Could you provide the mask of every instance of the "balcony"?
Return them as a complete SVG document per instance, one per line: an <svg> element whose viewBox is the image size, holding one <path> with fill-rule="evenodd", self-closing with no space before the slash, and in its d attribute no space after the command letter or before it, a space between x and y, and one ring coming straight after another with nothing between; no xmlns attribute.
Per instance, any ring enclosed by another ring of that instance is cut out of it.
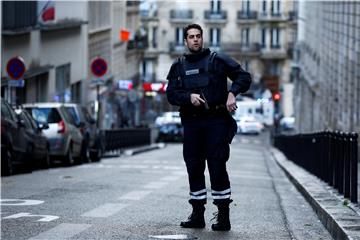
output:
<svg viewBox="0 0 360 240"><path fill-rule="evenodd" d="M231 42L229 43L223 43L221 48L224 52L236 54L240 54L248 56L255 56L260 54L260 44L255 42L246 44L245 43Z"/></svg>
<svg viewBox="0 0 360 240"><path fill-rule="evenodd" d="M294 22L296 22L298 19L298 12L296 11L289 11L288 15L289 14L288 20Z"/></svg>
<svg viewBox="0 0 360 240"><path fill-rule="evenodd" d="M169 45L169 50L170 54L180 55L184 53L186 51L185 47L183 43L170 42Z"/></svg>
<svg viewBox="0 0 360 240"><path fill-rule="evenodd" d="M14 35L28 33L37 25L37 1L3 1L2 4L2 35Z"/></svg>
<svg viewBox="0 0 360 240"><path fill-rule="evenodd" d="M188 23L192 22L193 18L193 11L191 10L171 10L170 13L170 21L173 23Z"/></svg>
<svg viewBox="0 0 360 240"><path fill-rule="evenodd" d="M288 58L287 50L280 45L273 45L269 47L271 48L264 46L262 46L261 52L261 56L259 56L263 59L278 59L280 60Z"/></svg>
<svg viewBox="0 0 360 240"><path fill-rule="evenodd" d="M127 50L144 50L148 47L148 43L147 38L142 38L144 39L134 40L129 40L127 44Z"/></svg>
<svg viewBox="0 0 360 240"><path fill-rule="evenodd" d="M158 20L158 11L156 10L152 11L146 10L140 10L140 16L142 21L145 21Z"/></svg>
<svg viewBox="0 0 360 240"><path fill-rule="evenodd" d="M256 22L258 13L256 12L258 11L238 11L237 14L237 22L240 23L249 23Z"/></svg>
<svg viewBox="0 0 360 240"><path fill-rule="evenodd" d="M277 12L261 12L258 16L258 20L261 21L278 22L282 21L283 22L287 21L283 13Z"/></svg>
<svg viewBox="0 0 360 240"><path fill-rule="evenodd" d="M225 11L218 11L206 10L204 13L205 22L208 23L226 23L227 21L227 12Z"/></svg>

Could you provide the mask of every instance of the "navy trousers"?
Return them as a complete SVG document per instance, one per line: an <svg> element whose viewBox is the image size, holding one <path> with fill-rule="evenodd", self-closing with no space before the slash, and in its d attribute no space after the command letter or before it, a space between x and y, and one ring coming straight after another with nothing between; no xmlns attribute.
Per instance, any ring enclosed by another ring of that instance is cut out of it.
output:
<svg viewBox="0 0 360 240"><path fill-rule="evenodd" d="M226 168L226 163L229 158L229 144L227 140L227 135L229 127L229 122L226 117L198 117L194 118L181 119L184 127L184 134L183 155L186 165L188 174L190 189L190 203L206 203L207 195L204 172L207 164L209 172L211 185L211 193L215 204L229 201L231 193L229 177Z"/></svg>

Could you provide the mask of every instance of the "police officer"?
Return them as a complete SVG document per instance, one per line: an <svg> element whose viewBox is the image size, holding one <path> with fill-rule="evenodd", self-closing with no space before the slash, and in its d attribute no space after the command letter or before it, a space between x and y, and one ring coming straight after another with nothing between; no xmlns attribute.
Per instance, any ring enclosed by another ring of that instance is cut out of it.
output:
<svg viewBox="0 0 360 240"><path fill-rule="evenodd" d="M187 221L181 222L180 226L187 228L205 228L204 214L207 197L204 173L207 159L213 202L218 208L216 223L212 224L212 231L228 231L231 227L229 217L229 205L232 201L230 184L225 162L229 159L229 145L237 129L236 123L229 113L236 110L236 95L249 89L251 82L251 75L242 69L239 64L229 57L223 54L212 52L208 49L203 49L203 31L200 25L191 24L184 28L184 42L189 51L173 63L167 77L168 81L168 86L166 91L168 100L172 105L180 106L180 115L184 130L183 156L187 169L190 188L190 198L189 202L192 206L193 210ZM229 91L227 85L227 78L233 81Z"/></svg>

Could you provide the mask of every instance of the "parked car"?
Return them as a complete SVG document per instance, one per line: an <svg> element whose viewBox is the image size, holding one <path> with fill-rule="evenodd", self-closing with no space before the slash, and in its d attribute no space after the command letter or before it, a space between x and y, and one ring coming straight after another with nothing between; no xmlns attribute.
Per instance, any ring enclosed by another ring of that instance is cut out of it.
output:
<svg viewBox="0 0 360 240"><path fill-rule="evenodd" d="M285 131L289 131L294 130L295 124L295 118L293 117L282 117L280 121L280 125L281 129Z"/></svg>
<svg viewBox="0 0 360 240"><path fill-rule="evenodd" d="M81 150L82 161L87 163L90 159L93 161L99 161L101 158L103 150L100 131L96 126L96 122L91 116L88 111L85 107L78 104L70 103L64 103L64 105L69 114L74 118L75 124L80 130L83 136L82 151Z"/></svg>
<svg viewBox="0 0 360 240"><path fill-rule="evenodd" d="M20 119L24 125L26 138L28 138L31 143L31 151L32 149L31 155L26 157L30 157L35 165L31 167L35 167L47 168L50 166L49 143L46 137L42 131L49 128L47 123L42 124L38 124L33 118L26 110L22 109L14 109Z"/></svg>
<svg viewBox="0 0 360 240"><path fill-rule="evenodd" d="M44 133L48 140L50 144L50 155L53 159L60 157L64 165L70 165L74 164L75 160L80 161L81 154L81 150L83 138L80 130L76 127L72 117L68 113L65 107L60 103L34 103L32 104L23 104L23 108L27 110L38 123L47 123L49 127L48 129L44 129Z"/></svg>
<svg viewBox="0 0 360 240"><path fill-rule="evenodd" d="M20 166L24 167L25 171L31 172L33 163L31 162L31 158L25 157L32 153L31 145L31 141L26 135L23 121L19 119L17 115L6 100L1 99L1 175L5 176L13 174L16 168Z"/></svg>
<svg viewBox="0 0 360 240"><path fill-rule="evenodd" d="M183 140L183 127L181 124L177 123L166 123L159 127L159 133L157 141L160 142L182 142Z"/></svg>
<svg viewBox="0 0 360 240"><path fill-rule="evenodd" d="M156 126L160 126L164 124L171 123L181 123L181 119L179 113L180 112L164 112L164 113L155 119L155 124Z"/></svg>
<svg viewBox="0 0 360 240"><path fill-rule="evenodd" d="M260 134L264 127L263 124L258 121L253 117L249 116L243 116L245 117L242 117L238 120L237 121L238 129L238 133L245 134Z"/></svg>

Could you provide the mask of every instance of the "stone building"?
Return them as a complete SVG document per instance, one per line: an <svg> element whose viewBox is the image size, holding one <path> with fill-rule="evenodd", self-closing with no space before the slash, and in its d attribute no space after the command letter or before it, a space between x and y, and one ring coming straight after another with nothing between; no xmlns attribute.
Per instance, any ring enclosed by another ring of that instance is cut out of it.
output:
<svg viewBox="0 0 360 240"><path fill-rule="evenodd" d="M230 1L212 0L190 1L162 1L148 0L147 13L154 14L141 19L149 33L151 46L145 53L146 65L151 67L155 82L166 82L166 76L172 62L185 51L183 40L183 27L190 23L198 23L204 28L204 42L206 47L219 52L224 52L230 55L240 62L243 68L251 72L253 76L254 82L250 95L256 98L262 98L261 91L265 87L274 94L278 92L282 94L282 112L286 115L291 115L293 111L292 106L292 84L290 80L291 60L292 50L296 39L297 19L297 4L293 1L268 0L258 1Z"/></svg>
<svg viewBox="0 0 360 240"><path fill-rule="evenodd" d="M293 75L295 80L294 101L296 120L296 127L298 132L313 132L327 129L332 130L351 131L360 132L360 2L354 1L346 1L310 2L304 1L299 3L299 34L295 60L293 66Z"/></svg>

